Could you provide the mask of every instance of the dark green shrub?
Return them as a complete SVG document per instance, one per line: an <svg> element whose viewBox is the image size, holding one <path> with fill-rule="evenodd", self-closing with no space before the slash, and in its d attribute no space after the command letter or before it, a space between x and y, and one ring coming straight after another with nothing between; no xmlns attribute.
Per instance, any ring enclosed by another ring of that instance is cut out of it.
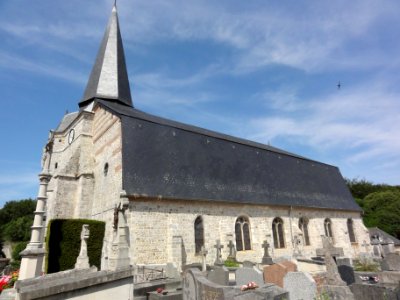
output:
<svg viewBox="0 0 400 300"><path fill-rule="evenodd" d="M46 273L53 273L70 269L73 269L80 250L81 241L80 236L83 224L89 224L90 235L88 241L88 253L90 266L95 266L100 268L102 246L105 228L105 223L100 221L77 219L56 219L49 222L46 240L47 255L46 262Z"/></svg>

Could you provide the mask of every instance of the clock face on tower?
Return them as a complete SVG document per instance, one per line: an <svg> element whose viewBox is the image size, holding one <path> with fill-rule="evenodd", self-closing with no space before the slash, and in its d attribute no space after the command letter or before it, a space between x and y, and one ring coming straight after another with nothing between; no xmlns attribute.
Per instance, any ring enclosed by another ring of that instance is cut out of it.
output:
<svg viewBox="0 0 400 300"><path fill-rule="evenodd" d="M72 129L69 131L68 138L68 142L70 145L73 141L75 137L75 131L76 130Z"/></svg>

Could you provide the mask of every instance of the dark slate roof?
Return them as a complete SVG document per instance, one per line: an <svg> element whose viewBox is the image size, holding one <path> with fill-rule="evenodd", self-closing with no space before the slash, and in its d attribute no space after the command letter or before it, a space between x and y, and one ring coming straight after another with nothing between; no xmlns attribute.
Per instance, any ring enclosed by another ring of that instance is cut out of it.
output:
<svg viewBox="0 0 400 300"><path fill-rule="evenodd" d="M126 67L124 51L119 26L118 16L115 3L112 11L95 63L93 67L82 99L79 104L79 107L83 107L90 103L95 98L99 98L106 99L110 101L118 102L125 105L132 106L132 102L128 75Z"/></svg>
<svg viewBox="0 0 400 300"><path fill-rule="evenodd" d="M98 99L99 104L121 117L122 134L123 187L129 195L146 195L150 197L158 197L175 199L215 201L240 203L305 207L360 211L360 208L353 199L337 167L321 163L272 147L150 115L135 109Z"/></svg>
<svg viewBox="0 0 400 300"><path fill-rule="evenodd" d="M374 228L368 228L370 237L372 241L375 237L378 237L381 243L386 244L390 243L394 243L395 246L400 246L400 240L384 231L377 227L372 227Z"/></svg>
<svg viewBox="0 0 400 300"><path fill-rule="evenodd" d="M69 127L69 126L76 118L79 114L79 112L73 112L71 113L65 114L62 120L56 129L55 132L61 132L65 131L65 129Z"/></svg>

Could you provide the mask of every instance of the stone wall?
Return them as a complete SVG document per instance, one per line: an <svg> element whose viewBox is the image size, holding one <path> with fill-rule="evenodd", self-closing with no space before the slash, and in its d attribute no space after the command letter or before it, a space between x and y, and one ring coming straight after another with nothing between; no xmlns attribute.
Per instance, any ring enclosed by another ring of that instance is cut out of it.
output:
<svg viewBox="0 0 400 300"><path fill-rule="evenodd" d="M260 261L263 255L262 243L266 239L266 235L270 235L269 241L272 246L272 222L275 217L280 217L283 221L286 247L282 249L270 249L273 257L293 255L292 234L291 226L297 225L300 217L306 217L310 220L308 227L310 236L311 246L300 246L302 254L306 256L315 256L315 248L322 248L321 236L324 232L324 218L331 218L335 246L343 247L346 256L355 257L360 252L364 252L365 248L361 246L362 240L368 240L368 233L362 222L358 213L316 209L288 208L252 205L247 205L193 201L154 200L136 199L131 198L128 216L128 223L130 230L130 238L132 242L131 253L132 263L145 264L173 262L179 266L183 263L201 262L201 257L195 255L194 230L194 222L197 216L203 216L205 245L209 252L207 263L212 264L215 259L215 240L220 239L224 246L222 253L224 260L228 255L228 234L234 237L234 228L236 219L240 216L248 217L250 224L252 250L238 252L237 257L239 261L249 260ZM347 231L347 218L353 218L355 234L360 241L354 245L350 243Z"/></svg>

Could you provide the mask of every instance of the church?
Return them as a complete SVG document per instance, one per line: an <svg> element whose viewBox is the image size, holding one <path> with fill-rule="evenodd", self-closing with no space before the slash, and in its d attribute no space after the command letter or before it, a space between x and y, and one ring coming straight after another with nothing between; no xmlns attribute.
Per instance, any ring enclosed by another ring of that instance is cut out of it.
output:
<svg viewBox="0 0 400 300"><path fill-rule="evenodd" d="M316 250L322 247L322 236L329 236L336 247L343 247L344 255L353 258L366 251L366 244L369 239L368 231L362 221L361 210L352 197L338 168L270 146L158 117L136 109L132 100L116 6L114 6L83 96L74 112L64 115L57 128L51 131L43 155L43 172L48 178L42 191L46 204L44 209L47 221L58 218L72 218L93 219L107 222L103 247L102 269L109 268L115 240L123 233L127 241L127 256L129 263L141 265L173 263L181 269L182 265L201 262L201 247L208 250L207 262L212 263L216 258L215 246L218 239L222 245L222 259L226 259L229 252L228 243L234 242L237 261L261 262L264 240L269 243L271 257L316 256ZM118 217L124 219L125 228L117 227Z"/></svg>

